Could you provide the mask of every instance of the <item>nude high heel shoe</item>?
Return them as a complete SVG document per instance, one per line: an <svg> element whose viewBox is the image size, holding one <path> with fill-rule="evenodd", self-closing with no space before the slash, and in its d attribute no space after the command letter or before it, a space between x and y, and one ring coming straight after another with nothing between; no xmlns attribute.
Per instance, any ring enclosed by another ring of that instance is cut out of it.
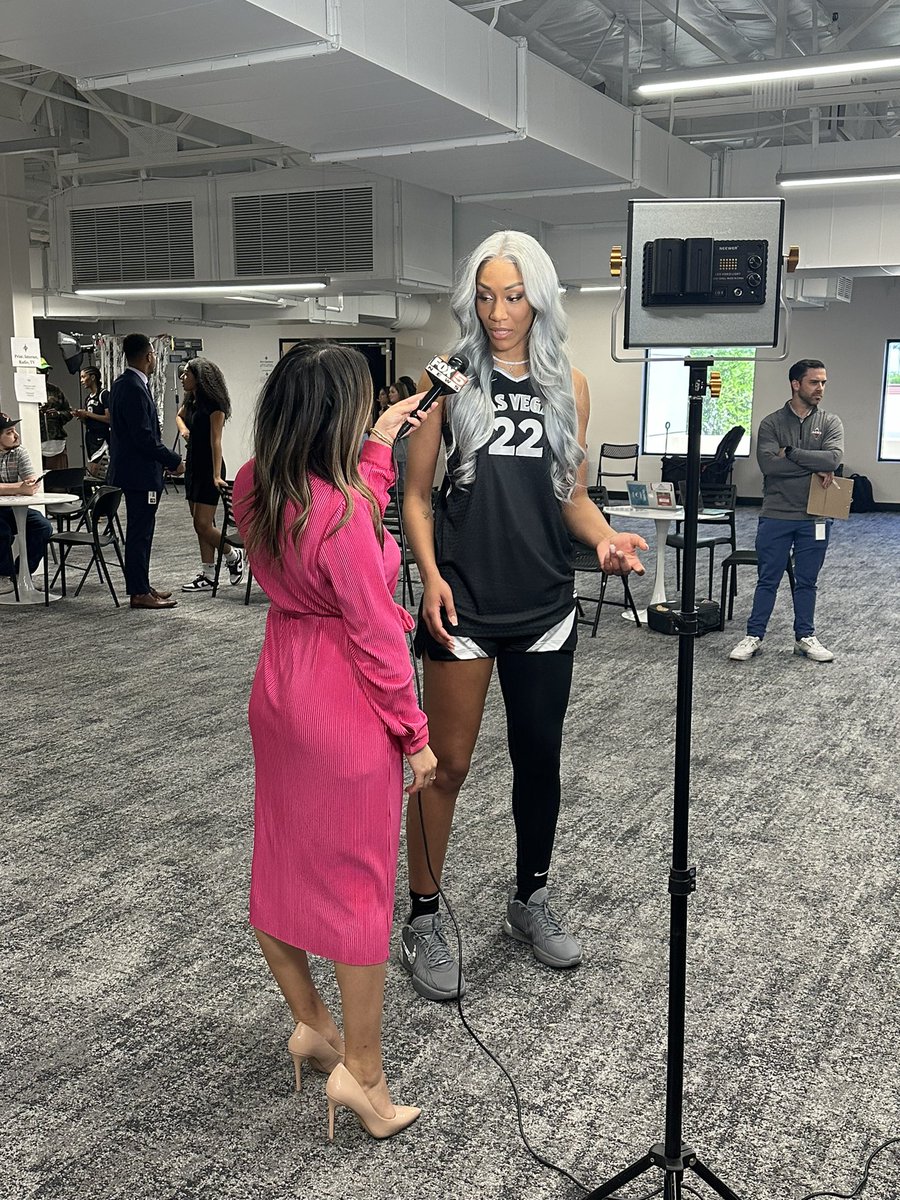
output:
<svg viewBox="0 0 900 1200"><path fill-rule="evenodd" d="M307 1061L312 1068L320 1073L329 1074L343 1061L343 1056L330 1045L324 1038L309 1027L300 1022L296 1027L288 1042L288 1049L294 1061L295 1077L295 1091L300 1092L302 1088L302 1062Z"/></svg>
<svg viewBox="0 0 900 1200"><path fill-rule="evenodd" d="M413 1123L420 1115L421 1109L417 1107L395 1105L395 1117L385 1118L379 1115L365 1093L364 1089L341 1062L330 1074L326 1084L326 1095L328 1099L328 1114L329 1140L334 1140L334 1115L337 1107L344 1106L353 1111L366 1131L372 1137L382 1139L395 1135Z"/></svg>

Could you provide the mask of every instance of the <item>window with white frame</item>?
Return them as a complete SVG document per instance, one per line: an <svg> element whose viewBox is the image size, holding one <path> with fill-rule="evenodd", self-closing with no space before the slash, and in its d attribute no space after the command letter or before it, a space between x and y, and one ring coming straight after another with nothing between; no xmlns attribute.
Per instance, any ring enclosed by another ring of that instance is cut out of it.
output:
<svg viewBox="0 0 900 1200"><path fill-rule="evenodd" d="M687 431L689 370L682 361L684 357L712 357L722 378L721 395L715 399L708 396L704 399L701 444L701 455L713 455L722 437L735 425L742 425L746 431L738 446L737 457L747 457L750 451L750 434L755 367L754 351L741 347L708 349L686 348L650 349L648 353L644 373L643 434L642 453L649 455L684 454L687 449Z"/></svg>
<svg viewBox="0 0 900 1200"><path fill-rule="evenodd" d="M884 381L881 410L879 449L879 460L900 461L900 341L888 341L886 347Z"/></svg>

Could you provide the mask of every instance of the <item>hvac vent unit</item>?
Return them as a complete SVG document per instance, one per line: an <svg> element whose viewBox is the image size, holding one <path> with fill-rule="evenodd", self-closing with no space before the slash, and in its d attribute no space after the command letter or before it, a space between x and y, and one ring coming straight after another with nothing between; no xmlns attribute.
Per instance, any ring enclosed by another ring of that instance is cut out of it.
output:
<svg viewBox="0 0 900 1200"><path fill-rule="evenodd" d="M340 274L370 272L374 270L374 204L372 186L257 194L239 194L232 197L235 277L281 276L299 274Z"/></svg>
<svg viewBox="0 0 900 1200"><path fill-rule="evenodd" d="M75 287L101 283L182 280L194 278L194 249L192 203L189 199L169 202L132 204L73 209L69 212L73 282Z"/></svg>

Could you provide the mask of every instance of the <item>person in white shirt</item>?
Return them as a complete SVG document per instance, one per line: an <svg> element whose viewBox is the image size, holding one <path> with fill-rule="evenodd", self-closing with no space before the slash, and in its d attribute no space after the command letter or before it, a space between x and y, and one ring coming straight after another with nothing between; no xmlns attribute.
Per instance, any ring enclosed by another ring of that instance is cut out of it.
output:
<svg viewBox="0 0 900 1200"><path fill-rule="evenodd" d="M39 487L29 454L21 445L17 426L20 421L0 412L0 496L34 495ZM12 552L12 543L16 533L15 519L10 508L0 506L0 593L5 594L15 589L12 578L16 570ZM35 509L29 508L27 512L26 531L26 547L29 570L33 574L42 561L52 532L52 524Z"/></svg>

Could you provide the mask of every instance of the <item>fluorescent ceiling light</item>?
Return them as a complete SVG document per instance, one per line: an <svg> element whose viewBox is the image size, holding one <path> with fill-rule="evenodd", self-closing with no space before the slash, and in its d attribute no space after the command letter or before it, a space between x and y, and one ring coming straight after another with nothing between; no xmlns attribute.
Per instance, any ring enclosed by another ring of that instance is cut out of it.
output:
<svg viewBox="0 0 900 1200"><path fill-rule="evenodd" d="M226 301L234 301L252 303L273 306L286 306L284 301L281 297L273 298L260 296L242 295L227 295L223 297Z"/></svg>
<svg viewBox="0 0 900 1200"><path fill-rule="evenodd" d="M582 286L578 288L578 291L582 293L603 292L618 292L620 289L619 285L593 285L591 286Z"/></svg>
<svg viewBox="0 0 900 1200"><path fill-rule="evenodd" d="M817 80L837 76L858 75L900 69L900 55L894 54L888 57L873 57L871 53L867 56L863 55L820 54L802 59L783 60L778 66L768 61L756 69L737 70L727 74L715 69L711 72L671 72L647 74L647 81L638 85L636 91L641 97L650 97L702 90L733 90L775 81L790 81Z"/></svg>
<svg viewBox="0 0 900 1200"><path fill-rule="evenodd" d="M151 284L120 287L116 284L105 286L99 285L76 289L76 295L94 297L112 296L129 297L137 296L148 297L174 297L187 296L252 294L257 293L273 293L279 295L288 292L304 293L325 290L330 280L321 279L306 281L256 282L240 281L223 284L210 282L180 285L177 281L164 284Z"/></svg>
<svg viewBox="0 0 900 1200"><path fill-rule="evenodd" d="M867 168L839 170L822 169L818 171L778 173L775 180L778 187L787 188L818 187L852 185L862 185L872 183L900 181L900 167L894 168Z"/></svg>

